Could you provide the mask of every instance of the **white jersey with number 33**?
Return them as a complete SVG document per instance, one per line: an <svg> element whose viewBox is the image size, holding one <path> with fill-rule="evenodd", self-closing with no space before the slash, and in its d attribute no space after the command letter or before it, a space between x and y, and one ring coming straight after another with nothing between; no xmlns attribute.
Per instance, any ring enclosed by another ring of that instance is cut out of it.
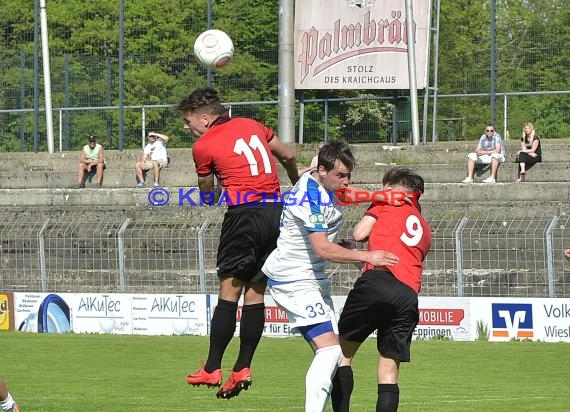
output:
<svg viewBox="0 0 570 412"><path fill-rule="evenodd" d="M322 279L326 277L325 272L326 261L316 256L311 246L309 236L310 232L326 232L328 239L332 242L342 226L343 209L334 193L328 193L315 179L310 173L304 173L285 199L281 222L280 233L277 243L277 247L266 260L262 270L271 280L282 282L286 282L304 279Z"/></svg>

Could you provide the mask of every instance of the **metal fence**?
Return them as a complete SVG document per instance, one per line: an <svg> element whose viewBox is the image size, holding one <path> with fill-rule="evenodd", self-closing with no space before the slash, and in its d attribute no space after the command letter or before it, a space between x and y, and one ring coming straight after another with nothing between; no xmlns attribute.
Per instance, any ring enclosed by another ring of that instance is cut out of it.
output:
<svg viewBox="0 0 570 412"><path fill-rule="evenodd" d="M71 220L16 221L0 223L0 291L49 292L117 292L146 293L217 293L219 283L216 274L216 254L222 219L196 219L112 220L107 221ZM549 218L532 217L508 220L486 219L437 220L429 222L433 231L432 247L425 263L422 292L423 296L485 296L570 297L570 264L563 256L563 249L570 247L570 216L563 215ZM353 266L330 263L328 269L333 282L333 294L346 295L359 274ZM347 221L339 238L349 237L356 221Z"/></svg>
<svg viewBox="0 0 570 412"><path fill-rule="evenodd" d="M370 95L357 98L340 98L310 99L296 102L296 142L301 143L316 143L321 141L342 140L351 143L411 143L411 120L409 99L405 97L394 98ZM428 112L424 112L425 98L420 98L419 107L421 140L425 142L442 141L476 140L481 134L481 130L487 119L488 94L455 94L451 95L439 95L437 103L438 110L434 129L432 116L433 100L428 101ZM565 107L570 106L570 91L552 91L554 92L498 93L498 117L497 128L504 137L519 138L523 124L531 119L541 137L558 138L570 136L570 111L563 111L558 118L559 122L543 121L541 114L527 111L538 104ZM118 106L58 108L53 109L55 151L78 150L85 144L85 135L96 134L106 149L116 149L119 145L115 122L108 120L116 116ZM125 129L126 138L125 147L134 148L144 145L147 132L158 130L174 136L175 147L190 147L195 139L183 129L179 113L173 110L171 105L125 106L129 122ZM27 125L33 122L34 113L32 109L0 110L0 146L5 150L24 151L33 150ZM278 110L278 101L226 102L233 116L253 117L271 125ZM45 151L45 140L38 146ZM41 110L40 115L44 123L45 112ZM370 112L383 112L375 116L370 116Z"/></svg>

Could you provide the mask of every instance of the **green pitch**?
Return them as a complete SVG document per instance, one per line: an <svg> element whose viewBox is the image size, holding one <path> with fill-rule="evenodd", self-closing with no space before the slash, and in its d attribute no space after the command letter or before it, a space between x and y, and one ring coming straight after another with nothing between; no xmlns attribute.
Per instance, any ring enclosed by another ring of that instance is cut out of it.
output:
<svg viewBox="0 0 570 412"><path fill-rule="evenodd" d="M100 335L0 333L1 374L24 411L60 412L121 411L304 411L304 375L312 357L308 345L300 338L263 338L253 363L253 384L249 391L243 391L238 398L227 400L216 399L214 388L187 386L184 375L199 368L199 361L207 355L208 337L156 337ZM455 411L570 411L568 388L570 377L570 345L526 342L501 343L430 341L420 341L412 344L412 363L402 365L400 385L400 411ZM356 412L374 411L376 398L376 361L375 340L368 340L357 355L354 367L356 384L351 408ZM237 339L233 339L223 366L225 380L236 356Z"/></svg>

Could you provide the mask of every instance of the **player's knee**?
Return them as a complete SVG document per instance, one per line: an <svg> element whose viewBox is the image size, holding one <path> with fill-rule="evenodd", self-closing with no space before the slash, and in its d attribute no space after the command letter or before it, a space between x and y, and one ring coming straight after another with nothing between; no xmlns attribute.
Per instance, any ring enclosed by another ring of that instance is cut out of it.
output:
<svg viewBox="0 0 570 412"><path fill-rule="evenodd" d="M344 359L341 347L339 346L341 345L334 345L330 347L331 353L331 357L333 357L337 359L337 366L339 366L343 365L343 361Z"/></svg>
<svg viewBox="0 0 570 412"><path fill-rule="evenodd" d="M326 321L318 324L299 327L300 332L307 342L314 340L317 337L326 333L330 332L334 333L334 329L331 321Z"/></svg>

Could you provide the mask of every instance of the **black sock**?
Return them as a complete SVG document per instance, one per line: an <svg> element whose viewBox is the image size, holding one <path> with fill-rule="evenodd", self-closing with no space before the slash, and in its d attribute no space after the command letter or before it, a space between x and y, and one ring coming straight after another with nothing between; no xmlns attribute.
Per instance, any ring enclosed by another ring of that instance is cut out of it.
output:
<svg viewBox="0 0 570 412"><path fill-rule="evenodd" d="M350 366L342 366L338 368L333 380L333 385L331 395L331 401L334 412L349 412L349 407L351 394L354 386L354 381L353 372Z"/></svg>
<svg viewBox="0 0 570 412"><path fill-rule="evenodd" d="M378 384L378 398L376 408L376 412L396 412L398 408L399 400L399 389L398 384Z"/></svg>
<svg viewBox="0 0 570 412"><path fill-rule="evenodd" d="M242 313L240 325L240 349L239 354L233 369L235 371L239 371L245 367L250 368L254 354L262 335L264 329L265 315L265 306L263 302L258 304L246 305L242 306Z"/></svg>
<svg viewBox="0 0 570 412"><path fill-rule="evenodd" d="M234 334L236 326L236 319L238 303L219 299L212 318L210 336L210 345L207 362L204 367L205 371L209 373L221 368L222 357Z"/></svg>

